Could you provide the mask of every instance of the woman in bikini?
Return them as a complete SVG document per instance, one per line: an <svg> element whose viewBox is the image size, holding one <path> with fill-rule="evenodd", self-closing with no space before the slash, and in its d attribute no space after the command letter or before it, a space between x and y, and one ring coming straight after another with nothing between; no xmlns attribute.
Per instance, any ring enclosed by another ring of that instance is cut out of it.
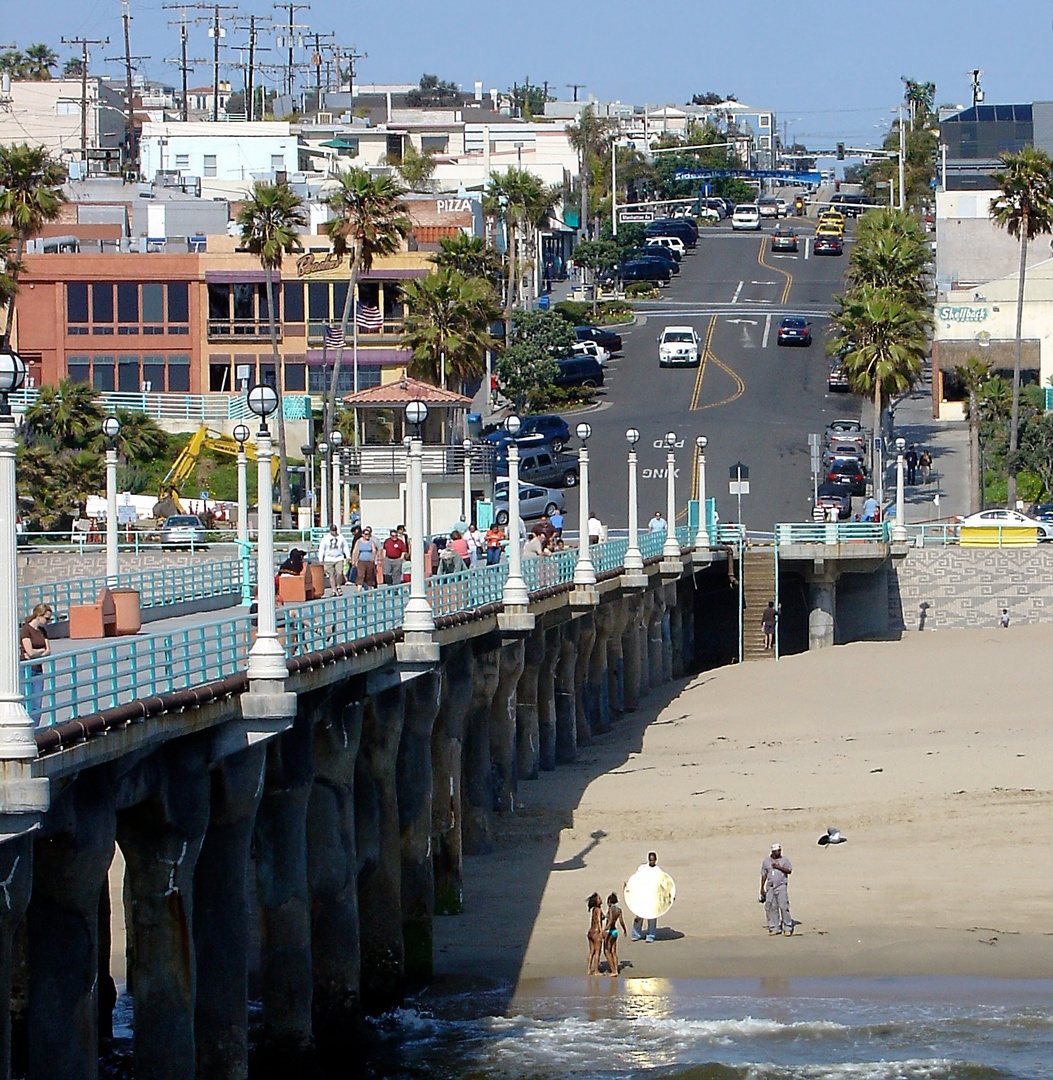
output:
<svg viewBox="0 0 1053 1080"><path fill-rule="evenodd" d="M627 932L623 914L618 902L617 894L612 892L607 899L608 907L603 943L604 952L609 966L609 974L615 978L619 973L619 964L617 952L617 942L619 931L619 924L623 934Z"/></svg>
<svg viewBox="0 0 1053 1080"><path fill-rule="evenodd" d="M591 918L590 927L587 936L589 948L587 971L587 975L599 974L599 966L604 937L603 922L602 897L597 893L593 893L587 900Z"/></svg>

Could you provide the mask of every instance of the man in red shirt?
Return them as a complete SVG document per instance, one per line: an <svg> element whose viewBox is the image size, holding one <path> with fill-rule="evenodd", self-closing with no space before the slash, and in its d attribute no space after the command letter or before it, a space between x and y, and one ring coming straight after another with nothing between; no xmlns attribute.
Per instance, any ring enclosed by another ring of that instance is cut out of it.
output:
<svg viewBox="0 0 1053 1080"><path fill-rule="evenodd" d="M398 585L402 583L404 560L408 552L407 547L397 530L392 528L389 537L383 542L383 579L385 584Z"/></svg>

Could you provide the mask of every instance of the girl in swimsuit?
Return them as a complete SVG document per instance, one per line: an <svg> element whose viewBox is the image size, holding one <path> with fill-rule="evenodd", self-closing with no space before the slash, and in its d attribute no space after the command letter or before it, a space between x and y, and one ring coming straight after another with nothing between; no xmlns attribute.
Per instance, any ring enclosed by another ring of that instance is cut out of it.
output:
<svg viewBox="0 0 1053 1080"><path fill-rule="evenodd" d="M607 899L608 907L604 936L603 946L609 969L609 974L615 978L619 973L619 965L617 951L617 942L620 924L622 934L627 932L623 914L618 902L617 895L612 892Z"/></svg>
<svg viewBox="0 0 1053 1080"><path fill-rule="evenodd" d="M599 893L592 893L587 902L591 917L591 922L587 937L589 949L587 969L587 975L599 974L599 966L604 934L602 927L603 923L602 898Z"/></svg>

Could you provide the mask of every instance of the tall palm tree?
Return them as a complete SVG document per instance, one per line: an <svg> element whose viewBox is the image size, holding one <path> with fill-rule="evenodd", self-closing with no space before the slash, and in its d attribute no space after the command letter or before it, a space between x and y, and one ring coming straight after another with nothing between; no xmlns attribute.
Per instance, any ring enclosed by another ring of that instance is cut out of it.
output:
<svg viewBox="0 0 1053 1080"><path fill-rule="evenodd" d="M581 193L581 229L586 231L589 214L589 189L592 179L594 162L604 151L606 144L614 129L612 121L597 116L591 103L581 112L576 123L569 126L567 130L570 143L579 155L579 181Z"/></svg>
<svg viewBox="0 0 1053 1080"><path fill-rule="evenodd" d="M479 278L466 278L456 271L440 269L437 273L407 284L404 293L408 307L402 344L413 350L412 375L443 386L449 381L462 383L482 374L484 353L497 345L489 331L493 321L501 315L496 296L489 283Z"/></svg>
<svg viewBox="0 0 1053 1080"><path fill-rule="evenodd" d="M19 145L0 146L0 223L6 224L15 235L16 240L14 260L6 262L13 287L6 306L6 321L0 347L9 347L14 315L14 305L25 242L37 232L46 221L56 220L62 204L66 200L61 188L66 179L65 167L52 159L44 147L32 147L24 143Z"/></svg>
<svg viewBox="0 0 1053 1080"><path fill-rule="evenodd" d="M36 43L27 48L24 55L27 69L28 78L35 81L49 81L52 77L50 69L56 66L58 62L58 56L48 45L41 43Z"/></svg>
<svg viewBox="0 0 1053 1080"><path fill-rule="evenodd" d="M0 225L0 310L4 309L13 299L18 287L16 268L14 257L15 245L15 235L13 231Z"/></svg>
<svg viewBox="0 0 1053 1080"><path fill-rule="evenodd" d="M340 175L337 188L325 200L336 215L324 225L333 242L334 249L339 255L351 250L350 276L341 321L341 330L346 339L358 274L361 270L370 271L375 259L396 253L413 228L404 201L405 190L389 177L372 175L365 169L353 167ZM324 420L324 431L327 438L332 428L343 349L336 352Z"/></svg>
<svg viewBox="0 0 1053 1080"><path fill-rule="evenodd" d="M1007 504L1015 507L1017 485L1020 389L1022 350L1022 324L1028 242L1040 235L1053 232L1053 163L1046 153L1026 145L1018 154L1002 154L1003 169L993 175L1001 192L990 203L990 214L993 220L1020 241L1020 252L1015 341L1012 410L1008 461Z"/></svg>
<svg viewBox="0 0 1053 1080"><path fill-rule="evenodd" d="M25 417L29 442L45 441L59 449L86 447L100 427L104 417L97 401L98 394L89 384L64 378L57 386L46 385L41 387L36 401L27 409Z"/></svg>
<svg viewBox="0 0 1053 1080"><path fill-rule="evenodd" d="M859 221L847 276L850 287L870 287L890 289L910 305L921 308L927 306L929 252L925 236L913 215L896 210L883 209L868 211Z"/></svg>
<svg viewBox="0 0 1053 1080"><path fill-rule="evenodd" d="M491 282L496 282L501 272L501 263L499 254L481 238L459 233L453 237L443 237L439 239L440 250L428 257L438 267L456 271L468 278L481 278Z"/></svg>
<svg viewBox="0 0 1053 1080"><path fill-rule="evenodd" d="M165 454L168 448L168 437L153 418L142 412L117 409L115 415L120 424L120 431L114 443L120 459L127 463L152 461ZM90 441L90 447L97 452L102 452L108 444L108 440L103 433L101 427Z"/></svg>
<svg viewBox="0 0 1053 1080"><path fill-rule="evenodd" d="M286 183L274 184L258 181L254 184L251 196L244 203L238 217L242 249L258 256L265 275L267 312L279 403L276 419L278 438L282 528L287 529L292 527L290 482L288 475L283 393L283 371L278 348L275 312L276 296L273 280L273 270L280 268L284 254L302 250L297 231L308 224L302 200Z"/></svg>

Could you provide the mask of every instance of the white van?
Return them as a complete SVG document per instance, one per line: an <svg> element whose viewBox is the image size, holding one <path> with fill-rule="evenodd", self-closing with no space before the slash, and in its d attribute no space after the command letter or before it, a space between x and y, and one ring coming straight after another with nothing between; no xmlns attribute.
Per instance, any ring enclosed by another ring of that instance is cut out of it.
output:
<svg viewBox="0 0 1053 1080"><path fill-rule="evenodd" d="M686 251L684 243L679 237L671 236L654 236L646 239L646 246L660 246L672 251L678 260L682 258Z"/></svg>
<svg viewBox="0 0 1053 1080"><path fill-rule="evenodd" d="M736 205L732 217L732 230L761 230L761 219L759 207L754 203Z"/></svg>

